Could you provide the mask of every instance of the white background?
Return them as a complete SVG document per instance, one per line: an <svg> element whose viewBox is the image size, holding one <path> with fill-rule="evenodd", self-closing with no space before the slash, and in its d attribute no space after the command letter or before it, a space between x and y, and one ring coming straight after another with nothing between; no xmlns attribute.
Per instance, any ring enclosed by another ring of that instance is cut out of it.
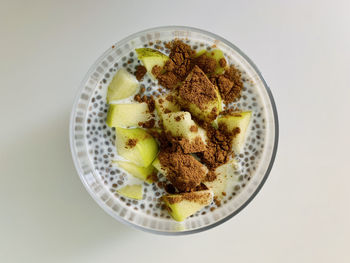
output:
<svg viewBox="0 0 350 263"><path fill-rule="evenodd" d="M84 262L269 262L350 262L350 109L350 1L342 1L164 1L6 1L0 0L0 177L0 262ZM160 25L185 25L202 28L220 35L231 41L245 52L258 66L272 90L277 104L280 122L280 141L276 161L270 176L262 190L249 206L228 222L204 233L181 237L165 237L142 232L123 225L110 217L96 204L84 189L73 166L69 149L68 130L69 116L76 91L84 75L98 56L115 42L137 31Z"/></svg>

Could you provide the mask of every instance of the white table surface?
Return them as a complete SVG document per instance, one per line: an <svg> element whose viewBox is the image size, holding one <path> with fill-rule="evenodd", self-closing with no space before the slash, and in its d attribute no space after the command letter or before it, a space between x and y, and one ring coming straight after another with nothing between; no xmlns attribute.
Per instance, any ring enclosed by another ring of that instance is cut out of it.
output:
<svg viewBox="0 0 350 263"><path fill-rule="evenodd" d="M0 115L1 121L0 136L0 262L84 262L270 262L350 262L350 109L350 1L338 1L207 1L9 1L1 0L0 5ZM167 237L141 232L117 222L103 211L86 192L74 169L69 148L68 125L72 103L79 84L92 63L109 46L132 33L151 27L172 24L197 27L217 33L236 44L257 64L271 88L277 104L280 122L280 139L278 152L274 167L263 189L248 207L230 221L209 231L189 236Z"/></svg>

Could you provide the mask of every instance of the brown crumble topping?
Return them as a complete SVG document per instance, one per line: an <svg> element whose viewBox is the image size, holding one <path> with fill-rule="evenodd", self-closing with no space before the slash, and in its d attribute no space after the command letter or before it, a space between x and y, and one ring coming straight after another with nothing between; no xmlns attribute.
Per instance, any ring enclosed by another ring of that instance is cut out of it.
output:
<svg viewBox="0 0 350 263"><path fill-rule="evenodd" d="M205 185L206 184L201 183L200 185L196 186L195 191L209 190L208 189Z"/></svg>
<svg viewBox="0 0 350 263"><path fill-rule="evenodd" d="M134 96L134 100L140 103L144 102L147 103L150 114L151 113L155 110L155 101L153 95L149 96L143 95L141 98L141 94L137 94Z"/></svg>
<svg viewBox="0 0 350 263"><path fill-rule="evenodd" d="M219 166L226 163L234 154L231 147L233 138L239 131L235 131L231 132L228 131L226 125L220 124L217 130L210 125L204 125L205 130L206 128L208 140L205 152L198 153L198 154L202 162L207 165L208 169L213 171Z"/></svg>
<svg viewBox="0 0 350 263"><path fill-rule="evenodd" d="M144 128L145 128L149 129L154 127L155 125L155 119L151 119L145 122L139 122L138 125Z"/></svg>
<svg viewBox="0 0 350 263"><path fill-rule="evenodd" d="M146 179L149 180L154 181L152 182L157 182L158 181L158 177L156 172L153 172L149 175L148 175Z"/></svg>
<svg viewBox="0 0 350 263"><path fill-rule="evenodd" d="M206 172L203 165L198 161L190 154L184 154L180 149L175 152L161 150L158 156L160 162L167 172L167 178L178 190L182 192L186 192L190 191L200 184L205 176Z"/></svg>
<svg viewBox="0 0 350 263"><path fill-rule="evenodd" d="M175 194L176 192L176 191L175 187L171 184L167 184L164 186L164 189L167 193L171 194Z"/></svg>
<svg viewBox="0 0 350 263"><path fill-rule="evenodd" d="M169 57L174 63L173 69L172 71L178 76L180 80L184 80L185 79L192 68L192 59L194 58L195 52L190 46L179 40L175 40L171 42L171 51Z"/></svg>
<svg viewBox="0 0 350 263"><path fill-rule="evenodd" d="M192 103L199 107L201 110L205 110L207 104L217 99L217 95L215 91L215 87L209 80L202 70L196 65L183 83L179 89L179 95L184 102L185 103Z"/></svg>
<svg viewBox="0 0 350 263"><path fill-rule="evenodd" d="M233 115L235 113L239 112L239 110L237 107L235 108L226 109L220 112L220 115Z"/></svg>
<svg viewBox="0 0 350 263"><path fill-rule="evenodd" d="M134 100L141 103L142 102L140 94L136 94L134 97Z"/></svg>
<svg viewBox="0 0 350 263"><path fill-rule="evenodd" d="M174 96L170 94L166 97L166 101L167 100L170 102L174 102Z"/></svg>
<svg viewBox="0 0 350 263"><path fill-rule="evenodd" d="M164 70L169 71L173 71L175 68L175 63L170 59L167 61L166 62L164 66Z"/></svg>
<svg viewBox="0 0 350 263"><path fill-rule="evenodd" d="M227 62L226 62L225 58L221 58L219 61L219 63L220 67L225 68L227 66Z"/></svg>
<svg viewBox="0 0 350 263"><path fill-rule="evenodd" d="M168 42L164 44L165 48L167 49L171 49L172 45L171 46L172 42Z"/></svg>
<svg viewBox="0 0 350 263"><path fill-rule="evenodd" d="M188 139L182 138L178 141L179 144L184 153L196 153L205 151L206 147L206 146L202 139L199 136L195 138L193 142L190 142Z"/></svg>
<svg viewBox="0 0 350 263"><path fill-rule="evenodd" d="M217 63L215 59L210 57L208 57L205 53L195 59L195 63L198 67L202 69L205 74L211 74L215 72L216 67Z"/></svg>
<svg viewBox="0 0 350 263"><path fill-rule="evenodd" d="M217 176L215 172L213 170L209 170L204 180L206 182L211 182L215 180L216 180Z"/></svg>
<svg viewBox="0 0 350 263"><path fill-rule="evenodd" d="M236 69L232 64L225 72L224 75L220 75L218 78L217 84L221 95L225 103L229 103L237 100L241 96L241 92L243 88L243 83L241 79L241 75L240 71Z"/></svg>
<svg viewBox="0 0 350 263"><path fill-rule="evenodd" d="M160 66L156 65L152 68L152 74L156 77L159 75L162 70L162 68Z"/></svg>
<svg viewBox="0 0 350 263"><path fill-rule="evenodd" d="M148 97L148 98L146 102L148 105L149 111L152 112L155 110L155 101L153 96L152 96Z"/></svg>
<svg viewBox="0 0 350 263"><path fill-rule="evenodd" d="M152 133L153 137L154 137L158 140L160 148L166 151L175 152L179 151L186 154L192 153L196 153L205 151L206 147L205 143L200 136L198 136L191 141L185 138L181 137L175 137L169 132L165 133L167 132L162 131L161 133ZM163 123L161 123L160 128L162 124Z"/></svg>
<svg viewBox="0 0 350 263"><path fill-rule="evenodd" d="M176 87L176 86L179 81L179 80L176 75L173 72L169 71L168 71L163 74L161 74L157 77L159 84L168 89L172 89Z"/></svg>
<svg viewBox="0 0 350 263"><path fill-rule="evenodd" d="M161 85L168 89L173 89L178 83L186 78L188 74L191 70L193 66L192 61L194 57L195 51L188 45L179 40L175 40L167 44L167 48L171 49L169 56L169 60L165 64L163 68L165 72L156 75L159 83Z"/></svg>
<svg viewBox="0 0 350 263"><path fill-rule="evenodd" d="M208 119L211 120L215 120L217 118L218 114L217 112L218 112L217 108L215 107L213 107L209 115L208 114Z"/></svg>
<svg viewBox="0 0 350 263"><path fill-rule="evenodd" d="M135 147L138 141L138 139L129 139L126 143L126 148L131 148Z"/></svg>
<svg viewBox="0 0 350 263"><path fill-rule="evenodd" d="M166 196L168 202L171 204L177 203L182 201L185 200L191 201L205 205L211 194L207 191L197 191L199 192L184 193L174 196Z"/></svg>
<svg viewBox="0 0 350 263"><path fill-rule="evenodd" d="M190 131L193 132L198 132L198 126L194 125L193 125L190 127Z"/></svg>
<svg viewBox="0 0 350 263"><path fill-rule="evenodd" d="M143 66L142 65L138 65L134 74L137 80L140 81L141 81L146 73L147 73L147 69Z"/></svg>
<svg viewBox="0 0 350 263"><path fill-rule="evenodd" d="M163 188L170 194L174 194L178 191L184 192L171 201L176 202L180 200L200 200L196 191L201 191L208 188L200 182L207 181L214 181L217 177L214 171L219 166L226 163L234 154L231 148L232 140L236 134L240 132L239 128L232 132L228 131L226 126L222 124L216 129L203 121L198 124L206 130L208 138L207 146L199 136L192 141L179 137L175 138L163 131L160 133L153 128L156 120L152 119L144 123L140 122L140 126L151 129L150 133L157 139L160 144L159 160L167 172L167 177L171 184L158 182L157 172L148 176L157 183L159 188ZM227 68L227 61L222 57L218 62L205 54L195 58L195 52L191 47L180 40L175 40L164 45L170 50L169 59L162 68L158 66L153 67L152 73L157 79L160 85L168 89L176 89L174 94L182 99L182 108L186 109L189 103L193 103L202 110L207 109L206 105L217 98L217 89L225 103L229 103L238 99L241 95L243 84L240 71L232 65ZM155 104L153 96L142 96L146 88L141 86L140 93L134 96L135 101L147 103L150 112L155 111ZM142 66L137 66L135 74L136 78L140 81L146 73L146 69ZM220 114L225 115L239 114L236 109L228 109L226 104ZM217 65L226 69L223 75L214 75ZM210 120L216 119L218 110L215 106L210 113ZM188 153L196 153L201 161L208 167L209 171L195 158ZM128 147L134 147L137 142L134 138L127 141ZM168 95L165 99L173 103L175 99L173 95ZM190 127L190 132L198 132L198 127L194 125ZM219 207L221 203L219 199L214 197L215 204ZM180 121L182 116L177 116L174 121ZM164 113L170 113L170 109L165 109ZM159 93L165 92L160 87ZM207 199L209 192L204 192ZM222 196L226 196L226 192L222 192ZM209 211L213 211L216 207L212 207ZM162 121L159 126L162 127Z"/></svg>

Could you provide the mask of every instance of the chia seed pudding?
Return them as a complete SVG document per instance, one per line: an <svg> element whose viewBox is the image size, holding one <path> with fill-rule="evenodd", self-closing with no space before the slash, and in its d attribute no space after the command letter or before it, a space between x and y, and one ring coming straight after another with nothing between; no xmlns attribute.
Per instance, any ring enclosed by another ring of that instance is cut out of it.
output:
<svg viewBox="0 0 350 263"><path fill-rule="evenodd" d="M166 177L158 172L157 182L150 184L137 179L124 170L113 164L114 160L121 159L115 147L115 129L105 125L109 106L106 100L108 86L116 72L123 67L130 73L134 74L140 64L136 53L132 50L123 56L104 72L104 76L96 87L89 102L88 111L86 115L85 136L89 158L92 162L95 170L106 188L126 207L149 216L162 218L166 220L172 220L165 206L160 197L167 194L165 187L168 181ZM252 111L251 118L243 150L233 158L236 160L235 168L229 176L228 184L220 200L216 200L191 216L192 218L211 213L219 207L223 206L239 195L242 190L250 181L260 160L264 145L265 125L264 107L254 86L254 82L239 65L226 54L224 54L228 64L232 64L240 71L243 84L240 99L227 104L227 109L233 109L241 111ZM157 80L145 74L139 83L144 95L157 97L166 91L165 87L160 86ZM143 193L142 200L130 199L119 194L116 190L134 183L143 184ZM152 48L169 55L169 50L166 45L167 41L147 41L139 48ZM216 48L204 43L183 39L185 43L191 46L193 50L205 50L210 51ZM136 102L132 96L121 101L123 103Z"/></svg>

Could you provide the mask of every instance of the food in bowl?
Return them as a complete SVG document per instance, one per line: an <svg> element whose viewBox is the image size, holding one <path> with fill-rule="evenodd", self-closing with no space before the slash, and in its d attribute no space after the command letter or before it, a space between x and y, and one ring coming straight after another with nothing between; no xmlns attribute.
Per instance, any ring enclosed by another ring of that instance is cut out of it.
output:
<svg viewBox="0 0 350 263"><path fill-rule="evenodd" d="M181 40L175 39L164 44L163 53L159 44L155 48L143 47L135 49L139 63L133 72L128 71L126 67L119 67L108 86L105 102L109 103L106 123L115 133L114 143L118 154L112 164L125 171L125 175L141 180L138 184L133 180L126 184L115 189L116 193L128 199L143 200L143 184L152 184L163 192L155 204L160 202L174 220L182 221L212 204L219 206L228 192L236 188L239 167L236 157L240 155L245 145L245 141L250 129L252 111L237 107L233 108L231 103L236 103L240 100L244 87L240 70L233 65L229 65L222 51L214 47L198 50ZM140 83L147 75L153 84L147 91ZM157 91L157 95L149 95L153 90Z"/></svg>

